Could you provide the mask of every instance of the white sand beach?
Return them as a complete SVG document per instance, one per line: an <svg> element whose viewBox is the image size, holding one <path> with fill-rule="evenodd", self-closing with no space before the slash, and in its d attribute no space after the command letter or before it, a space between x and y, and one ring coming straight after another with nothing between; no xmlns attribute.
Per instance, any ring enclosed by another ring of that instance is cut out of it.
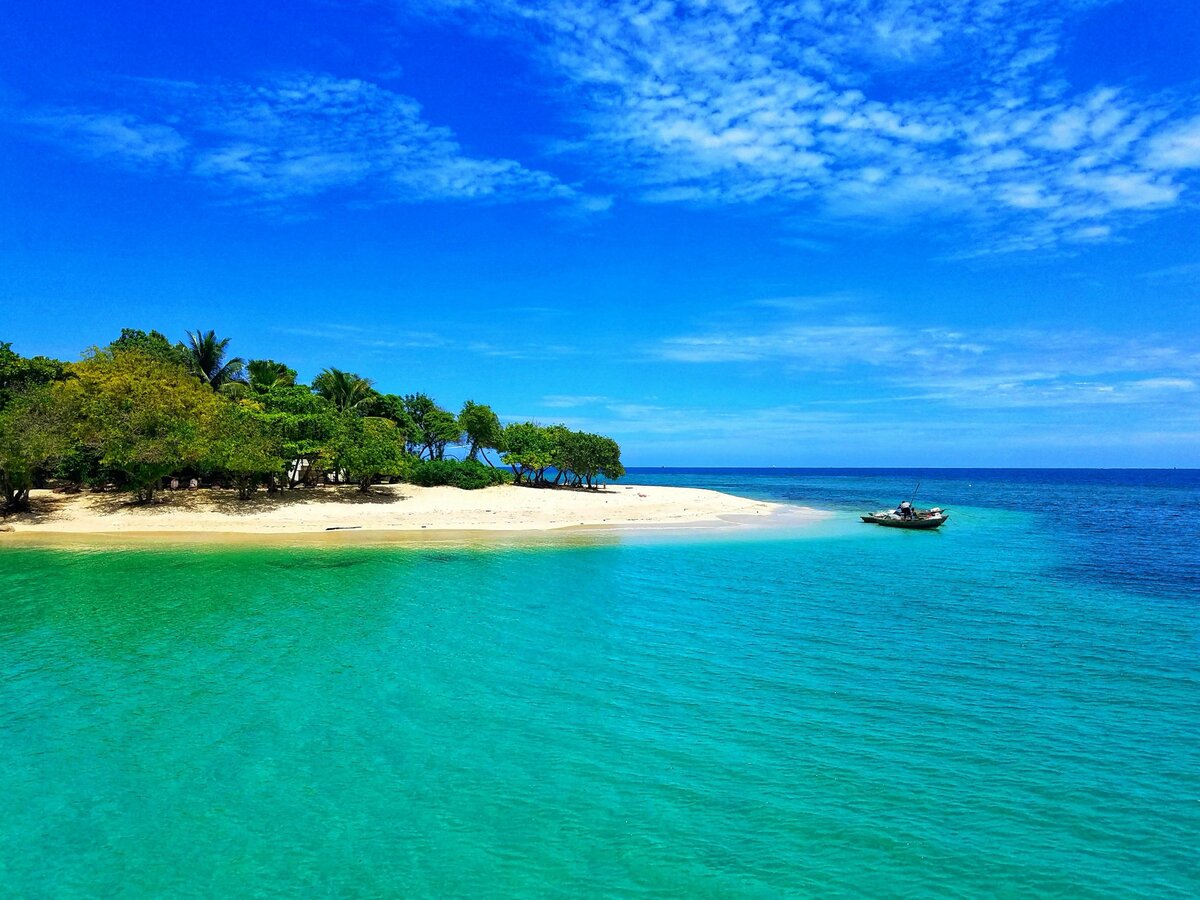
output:
<svg viewBox="0 0 1200 900"><path fill-rule="evenodd" d="M229 535L288 535L347 532L544 532L559 529L673 526L705 527L753 524L786 513L792 521L818 520L824 516L818 511L749 499L709 490L676 487L620 485L597 491L538 489L505 485L470 492L450 487L426 488L400 484L376 486L368 495L346 486L329 486L274 495L260 494L243 503L232 490L163 491L151 506L131 505L129 494L57 494L46 490L31 492L31 512L4 519L14 534L79 535L196 534Z"/></svg>

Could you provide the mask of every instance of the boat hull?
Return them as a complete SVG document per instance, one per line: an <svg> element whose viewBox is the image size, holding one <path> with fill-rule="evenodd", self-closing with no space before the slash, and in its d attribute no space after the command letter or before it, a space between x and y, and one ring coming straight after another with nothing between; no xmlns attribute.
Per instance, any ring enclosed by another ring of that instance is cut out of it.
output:
<svg viewBox="0 0 1200 900"><path fill-rule="evenodd" d="M921 517L919 518L905 519L897 517L869 515L860 516L864 522L889 527L911 530L933 530L939 528L949 518L945 515Z"/></svg>

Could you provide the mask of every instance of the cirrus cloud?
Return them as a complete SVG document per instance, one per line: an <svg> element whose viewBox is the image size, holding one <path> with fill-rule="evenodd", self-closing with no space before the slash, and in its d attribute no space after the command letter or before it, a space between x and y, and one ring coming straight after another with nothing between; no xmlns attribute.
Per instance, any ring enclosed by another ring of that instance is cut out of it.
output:
<svg viewBox="0 0 1200 900"><path fill-rule="evenodd" d="M807 0L784 4L742 0L552 0L534 5L509 0L431 0L419 6L425 14L521 42L561 86L580 137L563 144L644 203L760 204L806 214L811 219L876 222L931 215L954 217L972 225L978 251L1019 250L1106 239L1145 216L1178 203L1187 186L1180 171L1200 163L1197 120L1178 125L1189 113L1186 99L1104 84L1074 88L1066 83L1056 63L1070 25L1105 0Z"/></svg>
<svg viewBox="0 0 1200 900"><path fill-rule="evenodd" d="M137 107L137 112L96 109L43 109L17 117L30 133L90 158L115 162L141 171L148 163L185 173L235 199L245 198L260 204L279 204L342 189L369 202L480 201L553 200L576 204L583 209L603 208L603 198L585 196L546 171L530 168L514 160L473 157L459 143L450 129L427 122L418 101L359 79L342 79L320 74L302 74L256 83L140 82L121 99Z"/></svg>

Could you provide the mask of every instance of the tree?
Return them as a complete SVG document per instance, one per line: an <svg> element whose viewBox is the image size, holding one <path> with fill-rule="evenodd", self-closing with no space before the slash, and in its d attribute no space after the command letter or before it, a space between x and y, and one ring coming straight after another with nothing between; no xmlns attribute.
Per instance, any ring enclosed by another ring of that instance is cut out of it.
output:
<svg viewBox="0 0 1200 900"><path fill-rule="evenodd" d="M369 409L371 415L392 421L400 431L405 441L407 452L415 456L421 451L423 437L422 433L407 411L404 398L394 394L381 395L377 394Z"/></svg>
<svg viewBox="0 0 1200 900"><path fill-rule="evenodd" d="M321 372L313 382L313 388L318 394L331 402L338 411L360 411L375 399L375 395L371 381L356 374L343 371L336 368L327 368Z"/></svg>
<svg viewBox="0 0 1200 900"><path fill-rule="evenodd" d="M0 491L2 495L4 513L27 507L28 495L39 469L46 467L68 448L67 435L51 388L44 385L14 397L0 412Z"/></svg>
<svg viewBox="0 0 1200 900"><path fill-rule="evenodd" d="M614 479L624 475L624 469L620 462L620 452L618 444L610 438L591 433L571 431L564 435L559 446L559 458L556 464L571 476L575 485L585 484L592 489L595 480L599 475Z"/></svg>
<svg viewBox="0 0 1200 900"><path fill-rule="evenodd" d="M123 474L140 501L150 502L160 479L174 471L204 459L214 420L221 400L182 369L137 351L100 352L70 367L74 377L55 386L55 391L76 440L97 452L100 464Z"/></svg>
<svg viewBox="0 0 1200 900"><path fill-rule="evenodd" d="M343 414L336 446L337 464L345 473L347 480L357 484L361 492L367 493L376 479L385 476L403 477L407 470L409 456L404 452L404 438L393 422L375 417L366 418Z"/></svg>
<svg viewBox="0 0 1200 900"><path fill-rule="evenodd" d="M228 476L238 490L240 500L247 500L262 482L276 476L286 468L286 462L283 457L283 441L276 421L263 414L260 406L250 402L226 402L221 404L212 424L212 430L204 461L208 467Z"/></svg>
<svg viewBox="0 0 1200 900"><path fill-rule="evenodd" d="M549 434L546 429L531 422L511 423L504 427L500 449L502 453L502 461L514 470L514 484L520 484L523 476L529 476L530 483L542 480L542 474L552 463L552 448Z"/></svg>
<svg viewBox="0 0 1200 900"><path fill-rule="evenodd" d="M609 480L615 480L624 476L626 472L621 460L621 453L619 445L614 439L604 436L595 436L597 440L597 446L599 470L599 474Z"/></svg>
<svg viewBox="0 0 1200 900"><path fill-rule="evenodd" d="M570 468L565 465L563 453L572 433L565 425L558 424L542 428L548 450L549 463L535 472L537 484L545 484L545 470L550 467L558 471L554 482L556 486L568 472Z"/></svg>
<svg viewBox="0 0 1200 900"><path fill-rule="evenodd" d="M334 457L333 442L337 432L338 414L331 402L314 393L305 385L276 386L258 398L264 409L264 416L273 422L282 440L282 455L289 461L286 487L294 487L302 481L312 481L323 469L323 463Z"/></svg>
<svg viewBox="0 0 1200 900"><path fill-rule="evenodd" d="M485 462L492 465L484 450L488 448L496 448L502 440L502 427L498 417L491 407L468 400L463 406L458 418L458 425L468 444L467 459L475 460L482 451Z"/></svg>
<svg viewBox="0 0 1200 900"><path fill-rule="evenodd" d="M187 362L189 370L215 391L220 389L225 383L241 381L245 364L241 357L225 358L230 338L218 339L213 330L203 333L198 330L194 333L188 332Z"/></svg>
<svg viewBox="0 0 1200 900"><path fill-rule="evenodd" d="M118 338L108 345L107 350L111 352L137 351L162 362L189 369L191 357L187 349L180 343L172 344L166 336L155 330L148 332L137 329L124 328Z"/></svg>
<svg viewBox="0 0 1200 900"><path fill-rule="evenodd" d="M11 343L0 341L0 409L4 408L12 399L23 391L61 379L65 376L67 364L44 356L25 358L11 350Z"/></svg>
<svg viewBox="0 0 1200 900"><path fill-rule="evenodd" d="M297 376L297 372L282 363L267 359L256 359L249 362L246 367L249 385L257 393L265 393L277 387L283 387L295 385Z"/></svg>
<svg viewBox="0 0 1200 900"><path fill-rule="evenodd" d="M420 455L428 454L428 459L444 459L445 447L449 444L456 444L462 442L462 433L457 417L452 413L438 406L429 396L422 393L416 393L403 397L403 405L417 431L417 442L420 448Z"/></svg>
<svg viewBox="0 0 1200 900"><path fill-rule="evenodd" d="M266 481L270 490L322 481L331 469L367 490L379 478L409 475L423 483L478 487L509 481L509 474L488 459L487 449L496 449L518 483L547 486L553 473L553 484L593 487L599 476L621 477L620 446L604 436L526 422L502 426L492 407L468 399L456 416L425 394L382 395L361 375L332 368L322 371L311 387L296 383L296 371L275 360L259 359L246 364L228 356L229 339L218 339L213 331L188 333L188 345L171 343L161 332L124 329L114 342L72 365L41 357L24 358L0 341L0 501L9 506L23 503L31 486L48 475L80 485L110 485L135 491L140 501L151 501L159 481L168 474L207 469L234 484L244 499ZM446 458L450 445L466 446L466 460Z"/></svg>
<svg viewBox="0 0 1200 900"><path fill-rule="evenodd" d="M554 445L553 464L557 471L556 484L565 477L568 484L579 486L588 473L593 472L594 468L591 458L590 436L582 432L564 430Z"/></svg>

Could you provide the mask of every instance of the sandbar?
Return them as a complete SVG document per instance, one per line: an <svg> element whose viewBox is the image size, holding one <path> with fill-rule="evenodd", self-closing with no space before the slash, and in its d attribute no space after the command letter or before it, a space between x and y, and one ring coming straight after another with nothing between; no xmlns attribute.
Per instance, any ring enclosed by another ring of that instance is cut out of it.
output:
<svg viewBox="0 0 1200 900"><path fill-rule="evenodd" d="M786 517L790 524L815 523L826 516L821 511L741 497L705 489L666 486L610 485L601 490L543 489L505 485L475 491L399 484L377 485L367 495L350 486L326 486L270 495L262 493L242 502L233 490L213 489L162 491L152 505L134 505L127 494L101 493L59 494L44 489L31 492L31 510L2 520L13 530L0 538L43 535L47 537L92 536L226 537L327 535L345 539L377 539L382 535L452 534L510 536L572 530L734 528L767 523Z"/></svg>

